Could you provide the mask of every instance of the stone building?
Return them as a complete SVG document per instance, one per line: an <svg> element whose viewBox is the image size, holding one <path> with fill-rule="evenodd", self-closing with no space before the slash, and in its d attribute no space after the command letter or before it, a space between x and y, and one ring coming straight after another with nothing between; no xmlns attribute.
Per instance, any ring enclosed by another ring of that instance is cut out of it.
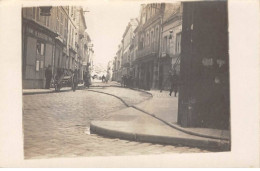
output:
<svg viewBox="0 0 260 171"><path fill-rule="evenodd" d="M82 33L86 28L84 25L85 20L80 7L59 6L57 7L50 7L50 15L46 16L41 15L41 7L31 7L22 9L22 66L23 88L45 88L45 70L50 64L52 67L52 76L56 74L58 69L63 69L69 72L76 68L80 69L81 65L81 55L78 56L78 51L81 45L79 47L79 32ZM83 28L79 29L83 23Z"/></svg>
<svg viewBox="0 0 260 171"><path fill-rule="evenodd" d="M117 50L115 58L114 56L113 66L114 64L113 69L113 81L115 81L120 82L121 80L122 73L121 75L122 70L121 66L122 54L122 44L119 44L118 46L118 50Z"/></svg>
<svg viewBox="0 0 260 171"><path fill-rule="evenodd" d="M162 32L160 51L159 66L159 85L160 89L169 89L170 85L169 80L168 82L169 72L171 70L175 70L178 75L180 71L180 64L181 42L182 20L181 2L177 2L179 3L167 3L165 4L165 8L163 13Z"/></svg>
<svg viewBox="0 0 260 171"><path fill-rule="evenodd" d="M130 75L131 73L131 63L132 63L131 59L130 48L131 40L133 37L133 32L135 28L136 28L138 24L138 20L136 19L131 19L127 26L125 31L123 35L123 39L122 54L123 52L122 59L122 74L125 75Z"/></svg>
<svg viewBox="0 0 260 171"><path fill-rule="evenodd" d="M138 81L137 87L148 90L152 88L158 88L158 64L160 44L161 34L161 28L163 12L165 4L147 4L141 6L140 22L138 27L136 31L136 34L138 38L138 47L136 55L135 63L136 73L137 78L134 79Z"/></svg>

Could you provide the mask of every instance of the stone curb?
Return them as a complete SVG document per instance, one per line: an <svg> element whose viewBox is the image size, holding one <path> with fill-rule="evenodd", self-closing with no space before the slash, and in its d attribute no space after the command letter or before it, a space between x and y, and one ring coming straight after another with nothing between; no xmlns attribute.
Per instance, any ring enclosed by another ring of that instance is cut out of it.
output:
<svg viewBox="0 0 260 171"><path fill-rule="evenodd" d="M188 134L202 137L207 138L215 139L220 140L228 140L229 142L229 138L219 137L207 135L194 132L195 131L188 131L179 126L178 125L167 122L160 118L155 115L148 112L135 106L130 106L134 108L135 108L135 109L147 114L161 121L171 127L183 132Z"/></svg>
<svg viewBox="0 0 260 171"><path fill-rule="evenodd" d="M210 138L220 140L226 140L230 141L228 140L230 139L226 138L213 136L197 133L193 131L188 131L182 128L181 127L174 124L172 124L168 122L167 122L153 114L150 113L134 105L129 105L121 98L115 95L108 93L92 90L87 90L89 91L98 92L96 93L101 93L105 94L110 95L117 98L124 103L127 107L131 107L135 108L135 109L140 111L153 117L161 121L171 127L178 130L188 134L197 136L206 138ZM143 90L137 90L139 89L135 90L138 91L145 92L149 94L153 97L152 94ZM134 90L136 89L131 89ZM148 99L149 100L152 98Z"/></svg>
<svg viewBox="0 0 260 171"><path fill-rule="evenodd" d="M125 106L130 107L132 106L130 106L121 98L115 95L108 93L94 90L89 90L89 89L86 91L97 92L95 93L100 93L112 96L120 100Z"/></svg>
<svg viewBox="0 0 260 171"><path fill-rule="evenodd" d="M64 89L66 90L61 90L58 92L57 92L54 90L44 91L46 92L42 91L44 92L23 92L22 95L30 95L41 94L56 93L65 92L72 91L72 89ZM82 90L83 86L79 86L77 90Z"/></svg>
<svg viewBox="0 0 260 171"><path fill-rule="evenodd" d="M129 89L142 92L150 95L153 97L152 93L146 91L141 89L133 88L129 88ZM127 87L117 86L110 86L113 87L124 88L128 88Z"/></svg>
<svg viewBox="0 0 260 171"><path fill-rule="evenodd" d="M182 145L192 147L205 148L216 149L220 150L220 149L225 151L230 150L229 145L229 143L225 141L210 140L201 140L186 138L182 138L166 136L153 135L143 134L139 134L131 133L120 131L104 128L95 123L95 121L90 123L90 132L110 137L124 139L134 141L162 144L173 145Z"/></svg>

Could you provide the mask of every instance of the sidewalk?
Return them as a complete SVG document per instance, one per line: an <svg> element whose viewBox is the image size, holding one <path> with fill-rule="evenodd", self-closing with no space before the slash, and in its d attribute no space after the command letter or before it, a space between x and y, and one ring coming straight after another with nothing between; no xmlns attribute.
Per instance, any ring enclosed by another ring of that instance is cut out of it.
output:
<svg viewBox="0 0 260 171"><path fill-rule="evenodd" d="M49 88L51 89L23 89L22 91L23 95L27 95L38 94L53 93L55 92L55 89L53 88ZM71 91L72 91L72 88L70 87L64 87L62 88L61 88L60 92ZM79 90L82 86L83 88L83 84L79 84L78 86Z"/></svg>
<svg viewBox="0 0 260 171"><path fill-rule="evenodd" d="M190 146L203 147L208 148L229 149L230 132L226 130L222 130L203 128L184 128L178 125L177 124L178 102L178 98L173 96L169 96L168 92L164 90L161 94L158 89L145 92L153 97L139 103L128 103L134 101L129 100L129 97L126 98L127 91L130 94L131 89L123 89L125 94L119 93L121 92L109 89L95 89L96 92L104 93L110 95L115 96L124 102L128 108L113 113L113 117L108 121L92 121L90 131L100 134L118 138L157 143L173 144L180 144ZM115 88L119 90L120 88Z"/></svg>
<svg viewBox="0 0 260 171"><path fill-rule="evenodd" d="M167 91L163 91L162 93L158 90L154 90L150 91L147 92L149 92L153 95L152 99L139 104L135 106L137 108L141 110L146 113L148 113L152 115L156 118L165 122L170 126L177 129L190 134L204 137L217 139L228 140L230 139L230 133L228 130L224 130L205 128L184 128L177 124L178 106L178 98L173 96L169 96L169 92Z"/></svg>

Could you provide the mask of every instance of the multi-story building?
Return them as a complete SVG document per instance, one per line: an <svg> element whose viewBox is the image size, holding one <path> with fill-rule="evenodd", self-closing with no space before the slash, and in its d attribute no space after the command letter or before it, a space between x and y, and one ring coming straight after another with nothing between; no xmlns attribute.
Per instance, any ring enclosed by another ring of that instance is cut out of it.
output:
<svg viewBox="0 0 260 171"><path fill-rule="evenodd" d="M41 16L41 7L22 8L22 64L23 88L43 88L45 85L45 70L49 65L52 66L53 77L56 74L58 69L63 69L69 71L71 71L77 68L81 67L79 60L81 60L81 55L77 58L79 43L78 44L79 38L78 32L82 33L86 29L84 17L82 14L82 9L78 7L60 6L56 7L51 7L50 14L49 16ZM83 27L79 27L83 25Z"/></svg>
<svg viewBox="0 0 260 171"><path fill-rule="evenodd" d="M40 16L40 7L32 7L28 8L23 8L22 13L22 52L23 88L43 88L45 84L45 77L44 73L45 69L48 65L51 65L54 74L57 67L65 67L65 61L61 60L66 57L66 51L63 51L63 47L66 47L68 33L67 30L67 15L67 7L56 7L52 8L50 16Z"/></svg>
<svg viewBox="0 0 260 171"><path fill-rule="evenodd" d="M133 78L133 85L136 87L148 90L152 88L162 88L162 84L167 79L169 71L174 68L179 74L179 59L181 47L180 45L181 41L182 16L180 3L164 3L160 4L156 3L157 4L149 4L141 5L139 17L141 21L137 20L137 25L129 32L130 24L127 27L123 36L122 59L122 74L130 74ZM116 60L120 59L118 56Z"/></svg>
<svg viewBox="0 0 260 171"><path fill-rule="evenodd" d="M159 64L159 85L160 89L169 89L170 84L169 83L168 79L170 70L175 70L177 74L179 74L180 68L180 64L181 42L182 20L181 3L179 2L177 3L167 3L165 4L165 8L163 14L162 30L161 43L160 49Z"/></svg>
<svg viewBox="0 0 260 171"><path fill-rule="evenodd" d="M158 87L158 62L160 45L161 31L162 17L165 4L147 4L141 6L141 10L140 21L137 31L138 39L138 47L135 64L137 68L136 70L139 76L138 78L138 87L149 90L149 89Z"/></svg>
<svg viewBox="0 0 260 171"><path fill-rule="evenodd" d="M124 76L125 74L127 75L131 74L131 60L130 47L131 41L133 37L133 32L135 28L136 28L138 24L138 20L136 19L131 19L127 26L125 31L123 35L123 45L122 49L123 53L122 60L122 65L123 69L122 71Z"/></svg>

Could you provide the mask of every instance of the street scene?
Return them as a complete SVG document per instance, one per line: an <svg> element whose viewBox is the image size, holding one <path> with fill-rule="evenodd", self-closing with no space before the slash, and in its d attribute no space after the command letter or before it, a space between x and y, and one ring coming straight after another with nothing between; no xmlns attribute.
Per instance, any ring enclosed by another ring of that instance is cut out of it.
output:
<svg viewBox="0 0 260 171"><path fill-rule="evenodd" d="M199 2L193 2L155 3L120 3L94 4L88 3L84 6L46 6L22 8L22 60L24 159L103 156L150 155L181 153L208 153L230 151L231 147L229 77L228 28L227 1ZM117 11L123 11L120 17Z"/></svg>

